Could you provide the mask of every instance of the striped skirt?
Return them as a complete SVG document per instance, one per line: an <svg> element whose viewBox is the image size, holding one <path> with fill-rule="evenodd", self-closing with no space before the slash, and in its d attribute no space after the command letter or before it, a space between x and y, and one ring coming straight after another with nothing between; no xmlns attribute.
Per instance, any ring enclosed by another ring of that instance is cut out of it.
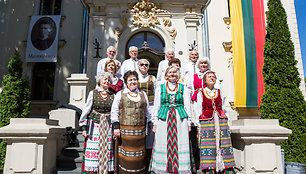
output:
<svg viewBox="0 0 306 174"><path fill-rule="evenodd" d="M235 165L233 151L228 123L228 120L220 118L215 114L214 119L210 120L201 120L200 123L201 128L200 137L200 170L207 171L211 170L214 174L214 171L220 172L226 169L232 170Z"/></svg>
<svg viewBox="0 0 306 174"><path fill-rule="evenodd" d="M99 172L98 171L99 163L99 128L100 128L99 124L95 123L93 123L93 130L91 134L86 140L84 144L84 150L82 168L82 174L95 173ZM108 160L108 171L113 171L114 167L113 162L114 162L113 153L112 133L112 126L110 125L108 130L107 141L107 146L108 156L107 154Z"/></svg>
<svg viewBox="0 0 306 174"><path fill-rule="evenodd" d="M178 173L181 174L192 174L192 161L191 156L189 139L188 122L187 118L181 119L177 111L174 117L167 117L167 120L158 119L156 125L157 123L157 129L155 135L155 139L149 170L158 174ZM169 131L172 131L172 136L171 138L174 142L176 139L176 143L177 148L171 147L172 151L172 159L169 159ZM169 172L169 166L177 167L177 171ZM176 133L176 138L174 138L173 130L174 122L176 129L175 135ZM168 111L168 115L170 114ZM176 153L176 155L173 154ZM170 161L170 166L169 164Z"/></svg>
<svg viewBox="0 0 306 174"><path fill-rule="evenodd" d="M146 167L145 153L146 147L146 130L145 126L130 126L120 125L120 130L121 138L119 142L118 151L119 173L125 174L134 173L138 173L136 174L142 173L146 173L145 169Z"/></svg>

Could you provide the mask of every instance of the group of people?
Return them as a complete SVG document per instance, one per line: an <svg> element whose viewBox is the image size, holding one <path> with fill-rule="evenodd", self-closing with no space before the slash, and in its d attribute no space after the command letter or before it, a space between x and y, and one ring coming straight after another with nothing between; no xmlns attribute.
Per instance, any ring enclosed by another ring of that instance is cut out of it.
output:
<svg viewBox="0 0 306 174"><path fill-rule="evenodd" d="M199 58L197 50L191 50L190 55L190 62L182 67L180 60L175 55L172 49L166 51L166 59L159 63L157 77L148 74L150 63L147 59L138 59L138 48L133 46L128 49L130 58L121 63L115 59L116 49L111 45L107 50L107 58L101 59L97 64L96 88L89 93L88 97L79 122L85 140L82 173L157 173L194 173L199 169L204 173L234 173L233 169L235 165L227 116L224 107L224 98L220 89L220 84L215 72L211 71L208 58Z"/></svg>

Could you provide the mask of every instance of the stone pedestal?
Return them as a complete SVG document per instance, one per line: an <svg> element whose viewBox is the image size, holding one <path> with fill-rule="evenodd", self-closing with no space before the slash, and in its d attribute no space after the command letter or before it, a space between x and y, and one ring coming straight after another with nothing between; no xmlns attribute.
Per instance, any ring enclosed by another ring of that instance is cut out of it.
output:
<svg viewBox="0 0 306 174"><path fill-rule="evenodd" d="M52 110L49 113L49 118L51 119L58 120L60 126L65 128L66 127L72 127L73 131L74 130L78 129L78 119L77 112L75 110L63 108L58 108L60 109Z"/></svg>
<svg viewBox="0 0 306 174"><path fill-rule="evenodd" d="M7 144L7 148L4 169L3 173L8 174L22 173L23 174L53 174L56 167L56 159L57 153L62 149L58 149L58 143L65 137L61 136L65 133L65 128L60 127L57 120L42 119L24 118L12 118L9 125L4 127L0 128L0 139L3 139Z"/></svg>
<svg viewBox="0 0 306 174"><path fill-rule="evenodd" d="M69 104L73 105L81 109L83 109L86 101L87 86L89 81L89 78L85 75L87 74L71 74L71 77L67 78L67 80L70 85L70 95Z"/></svg>
<svg viewBox="0 0 306 174"><path fill-rule="evenodd" d="M283 168L281 156L281 150L280 143L286 139L291 134L291 130L280 126L277 119L243 119L232 121L231 127L231 131L236 165L240 171L237 173L246 174L254 174L258 173L265 174L279 174L283 173Z"/></svg>

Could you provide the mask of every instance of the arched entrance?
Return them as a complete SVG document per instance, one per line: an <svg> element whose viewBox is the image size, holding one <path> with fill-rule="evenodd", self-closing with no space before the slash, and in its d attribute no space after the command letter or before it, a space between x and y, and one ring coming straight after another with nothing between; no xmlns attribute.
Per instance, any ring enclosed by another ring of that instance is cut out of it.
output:
<svg viewBox="0 0 306 174"><path fill-rule="evenodd" d="M130 46L134 46L138 47L138 54L139 52L138 58L141 59L148 59L150 63L149 74L154 75L156 76L157 72L158 65L161 60L163 60L165 53L163 52L165 46L164 42L161 38L161 37L154 33L149 31L144 31L137 33L132 36L127 43L126 48L126 59L130 58L129 57L128 53L128 49Z"/></svg>

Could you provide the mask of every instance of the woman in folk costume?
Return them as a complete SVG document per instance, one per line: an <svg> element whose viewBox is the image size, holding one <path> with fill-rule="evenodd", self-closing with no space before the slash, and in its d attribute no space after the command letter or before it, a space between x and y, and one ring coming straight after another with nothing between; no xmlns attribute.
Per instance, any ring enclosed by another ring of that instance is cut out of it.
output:
<svg viewBox="0 0 306 174"><path fill-rule="evenodd" d="M191 101L197 101L197 96L198 92L206 87L206 85L203 79L204 73L207 73L205 72L210 71L210 65L209 58L207 57L200 57L198 60L196 65L199 70L200 71L195 74L194 73L193 80L193 90L194 92L191 99L193 100ZM216 82L214 86L216 89L220 89L220 82L217 74L215 73L216 78Z"/></svg>
<svg viewBox="0 0 306 174"><path fill-rule="evenodd" d="M140 59L138 62L139 73L139 77L138 86L139 90L144 91L145 91L148 97L149 105L149 112L152 113L154 104L154 95L156 82L156 78L152 75L149 75L148 72L150 64L150 62L146 59ZM147 165L149 165L150 157L151 159L151 154L153 146L154 138L154 134L151 129L148 129L152 131L148 132L147 131L146 141L146 145Z"/></svg>
<svg viewBox="0 0 306 174"><path fill-rule="evenodd" d="M123 88L123 81L117 77L116 73L118 72L118 71L115 61L111 59L110 59L106 61L104 71L111 73L113 76L113 81L109 88L110 92L114 93L115 94Z"/></svg>
<svg viewBox="0 0 306 174"><path fill-rule="evenodd" d="M165 78L166 82L157 87L154 102L154 109L152 122L154 123L153 132L155 132L155 140L149 170L158 174L165 173L178 173L183 174L192 172L192 163L190 151L189 134L191 122L190 116L190 94L188 90L184 88L184 84L177 83L180 74L176 66L169 66L165 73Z"/></svg>
<svg viewBox="0 0 306 174"><path fill-rule="evenodd" d="M86 103L79 121L79 125L82 129L82 134L85 138L84 149L84 154L82 166L82 173L86 174L89 173L107 173L114 170L113 160L112 137L112 126L110 123L110 113L112 104L114 99L114 95L109 92L109 87L112 82L112 75L107 72L103 72L96 76L96 80L98 87L94 90L89 93Z"/></svg>
<svg viewBox="0 0 306 174"><path fill-rule="evenodd" d="M199 123L198 134L200 141L200 168L205 174L224 173L234 173L233 169L235 165L229 127L228 124L228 119L224 111L222 100L222 95L220 89L216 89L214 86L216 82L216 78L215 73L211 71L207 71L204 75L203 79L205 83L206 87L197 94L196 110L199 118Z"/></svg>
<svg viewBox="0 0 306 174"><path fill-rule="evenodd" d="M146 93L138 89L138 75L136 71L127 71L124 75L124 81L127 87L116 94L112 107L111 116L111 120L113 124L114 130L114 135L119 138L118 153L119 173L129 174L127 173L146 173L145 158L145 152L146 144L145 146L146 136L146 128L147 122L150 122L149 104L148 99Z"/></svg>

